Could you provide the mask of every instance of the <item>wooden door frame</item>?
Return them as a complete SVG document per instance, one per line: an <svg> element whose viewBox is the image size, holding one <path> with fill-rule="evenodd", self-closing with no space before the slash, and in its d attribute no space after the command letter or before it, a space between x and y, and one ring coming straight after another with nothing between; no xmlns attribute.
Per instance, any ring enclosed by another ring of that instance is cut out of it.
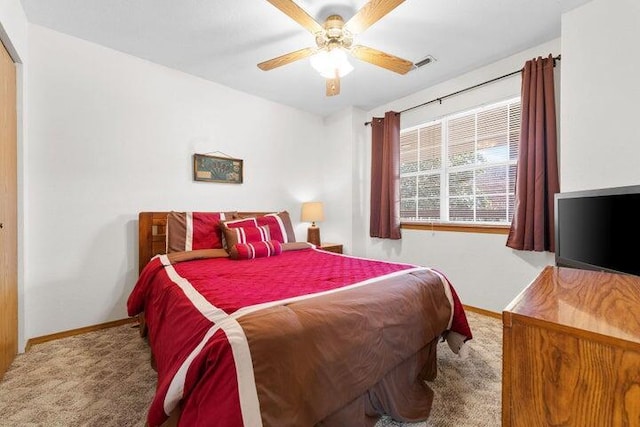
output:
<svg viewBox="0 0 640 427"><path fill-rule="evenodd" d="M3 154L2 165L2 174L3 186L8 190L1 193L0 204L4 205L0 213L0 238L4 243L0 249L2 257L0 262L4 277L0 283L1 306L0 315L0 379L9 368L18 352L19 343L18 260L18 236L19 232L18 215L18 71L13 58L3 42L0 54L0 83L2 108L0 112L1 132L0 150Z"/></svg>
<svg viewBox="0 0 640 427"><path fill-rule="evenodd" d="M18 354L26 351L25 347L27 340L25 329L24 286L24 192L24 161L25 119L24 113L26 109L25 82L26 78L25 65L20 52L25 53L24 48L17 49L15 43L0 22L0 42L9 54L14 63L16 71L16 103L17 133L16 137L17 151L17 233L17 266L18 316ZM17 32L15 38L21 39Z"/></svg>

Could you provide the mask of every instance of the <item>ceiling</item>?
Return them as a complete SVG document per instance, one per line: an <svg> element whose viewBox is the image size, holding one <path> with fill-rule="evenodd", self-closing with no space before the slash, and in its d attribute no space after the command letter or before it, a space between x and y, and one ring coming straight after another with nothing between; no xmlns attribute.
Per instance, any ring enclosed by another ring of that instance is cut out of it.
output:
<svg viewBox="0 0 640 427"><path fill-rule="evenodd" d="M21 0L29 22L46 27L197 76L248 93L316 114L325 116L350 106L368 110L560 36L561 14L591 0L407 0L355 38L355 42L416 62L431 54L435 62L401 75L353 58L354 71L341 79L341 94L331 97L325 96L325 80L304 59L267 71L260 70L255 64L286 53L315 45L313 35L265 0ZM298 4L321 24L329 14L338 12L347 21L367 0L296 0Z"/></svg>

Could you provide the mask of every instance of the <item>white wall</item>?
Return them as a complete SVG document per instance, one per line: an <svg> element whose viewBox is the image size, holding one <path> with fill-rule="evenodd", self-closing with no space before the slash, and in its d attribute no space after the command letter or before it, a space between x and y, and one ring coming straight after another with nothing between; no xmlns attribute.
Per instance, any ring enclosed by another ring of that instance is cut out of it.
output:
<svg viewBox="0 0 640 427"><path fill-rule="evenodd" d="M322 121L325 127L325 137L321 148L309 161L319 162L323 173L323 180L326 191L323 202L324 206L325 219L324 223L320 224L322 242L343 243L345 253L350 252L350 244L352 229L352 224L350 212L350 206L352 198L351 184L352 180L351 172L352 154L352 108L348 108L327 117Z"/></svg>
<svg viewBox="0 0 640 427"><path fill-rule="evenodd" d="M361 203L366 206L363 216L356 222L362 242L353 244L357 247L360 243L364 249L359 255L382 259L395 260L433 267L445 273L456 289L463 303L492 311L499 312L528 284L534 279L543 266L554 263L553 254L546 252L541 253L516 251L505 246L506 235L459 232L425 231L403 229L401 241L368 238L369 184L367 180ZM399 111L522 68L526 60L539 56L560 54L560 39L552 41L440 84L377 108L367 113L367 118L384 116L384 112L390 110ZM401 115L401 127L407 127L455 112L520 95L521 78L518 75L462 94ZM365 176L370 176L370 148L361 155L359 167L365 171ZM370 128L362 126L361 133L366 134L365 141L370 141ZM426 67L418 72L429 72Z"/></svg>
<svg viewBox="0 0 640 427"><path fill-rule="evenodd" d="M15 62L26 63L28 38L27 37L27 20L19 0L0 0L0 38Z"/></svg>
<svg viewBox="0 0 640 427"><path fill-rule="evenodd" d="M322 181L326 168L313 160L313 153L320 149L324 130L322 118L255 97L118 52L31 24L29 28L30 66L28 76L29 149L25 160L28 165L27 211L25 226L27 231L24 321L28 338L126 317L125 303L137 277L137 215L139 211L162 210L289 210L295 223L299 218L300 201L323 197ZM219 151L244 160L244 183L240 185L192 182L192 154ZM297 224L297 237L306 239L306 224Z"/></svg>
<svg viewBox="0 0 640 427"><path fill-rule="evenodd" d="M561 191L570 191L640 184L640 130L638 126L640 91L639 79L640 61L638 46L640 39L640 2L636 0L595 0L562 16L563 67L562 74L562 93L563 105L561 119L563 123L561 134L560 179Z"/></svg>
<svg viewBox="0 0 640 427"><path fill-rule="evenodd" d="M362 171L353 163L358 160L357 153L364 148L364 144L359 139L361 135L361 127L365 120L365 112L354 107L350 107L324 118L323 122L325 127L322 146L315 156L314 161L319 162L323 176L325 223L321 225L321 237L323 242L334 242L343 244L344 253L353 253L352 245L355 240L353 223L358 216L354 217L354 213L359 211L359 206L352 204L354 200L360 200L358 195L362 191L359 185L363 180L361 175Z"/></svg>

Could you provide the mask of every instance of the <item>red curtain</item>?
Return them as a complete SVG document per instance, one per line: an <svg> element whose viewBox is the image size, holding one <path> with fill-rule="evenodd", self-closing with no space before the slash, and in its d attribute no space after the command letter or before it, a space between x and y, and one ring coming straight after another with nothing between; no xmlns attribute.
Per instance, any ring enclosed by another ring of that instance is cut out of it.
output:
<svg viewBox="0 0 640 427"><path fill-rule="evenodd" d="M522 107L521 131L517 169L515 199L515 211L506 245L516 250L541 251L555 252L554 231L554 194L559 192L559 185L557 155L557 139L554 82L554 58L550 56L527 61L523 69L521 102Z"/></svg>
<svg viewBox="0 0 640 427"><path fill-rule="evenodd" d="M401 239L399 211L400 200L399 193L399 183L400 179L399 168L400 136L400 117L399 113L391 111L385 113L385 118L373 118L371 122L372 132L371 194L370 223L370 237Z"/></svg>

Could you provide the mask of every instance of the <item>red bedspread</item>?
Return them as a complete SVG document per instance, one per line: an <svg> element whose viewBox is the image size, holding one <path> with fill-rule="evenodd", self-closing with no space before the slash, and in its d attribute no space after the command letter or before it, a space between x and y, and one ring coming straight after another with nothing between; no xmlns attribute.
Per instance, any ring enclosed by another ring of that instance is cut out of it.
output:
<svg viewBox="0 0 640 427"><path fill-rule="evenodd" d="M258 366L246 337L241 322L250 315L275 307L285 307L315 297L339 295L345 292L428 269L406 264L384 262L338 255L311 249L282 252L280 256L239 261L223 258L191 260L172 264L167 256L157 256L146 266L128 299L128 314L132 316L145 312L149 340L155 358L158 375L157 393L149 409L148 420L150 426L157 426L166 420L168 415L181 402L182 420L215 419L218 426L263 426L260 412L265 400L256 390L253 370ZM449 300L449 324L440 332L455 331L470 340L471 335L462 306L452 287L441 273L431 272L440 276L444 292Z"/></svg>

